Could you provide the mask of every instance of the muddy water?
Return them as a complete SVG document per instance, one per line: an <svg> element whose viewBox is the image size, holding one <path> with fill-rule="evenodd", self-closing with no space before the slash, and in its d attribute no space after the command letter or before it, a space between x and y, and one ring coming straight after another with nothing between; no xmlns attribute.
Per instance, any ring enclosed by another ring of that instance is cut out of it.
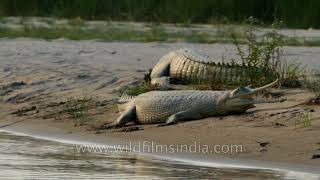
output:
<svg viewBox="0 0 320 180"><path fill-rule="evenodd" d="M128 153L116 154L85 154L77 153L74 145L36 139L29 137L13 135L8 133L0 132L0 178L7 179L99 179L112 179L119 178L124 179L128 178L133 179L166 179L170 178L177 179L193 178L212 179L219 179L223 178L230 179L290 179L295 177L289 177L284 173L268 170L240 169L224 169L208 167L203 167L184 164L179 162L160 160L150 158L142 157Z"/></svg>

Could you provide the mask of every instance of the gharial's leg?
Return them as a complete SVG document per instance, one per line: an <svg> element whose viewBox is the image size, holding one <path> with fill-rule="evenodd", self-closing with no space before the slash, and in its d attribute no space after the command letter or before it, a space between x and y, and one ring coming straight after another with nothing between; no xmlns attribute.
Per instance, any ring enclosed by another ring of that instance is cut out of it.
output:
<svg viewBox="0 0 320 180"><path fill-rule="evenodd" d="M175 124L180 121L185 121L187 120L200 119L201 117L202 116L198 113L187 111L183 111L179 112L170 116L167 120L165 124L161 124L157 126L165 126Z"/></svg>
<svg viewBox="0 0 320 180"><path fill-rule="evenodd" d="M136 117L136 107L134 106L129 106L126 110L122 112L122 114L118 117L116 121L110 124L107 124L100 128L103 129L118 128L123 126L127 123L131 121L134 121Z"/></svg>
<svg viewBox="0 0 320 180"><path fill-rule="evenodd" d="M153 67L150 77L151 75L151 84L158 86L163 89L167 89L169 85L170 81L170 65L172 60L171 55L172 54L168 54L160 59L160 61Z"/></svg>
<svg viewBox="0 0 320 180"><path fill-rule="evenodd" d="M166 90L169 89L170 83L170 77L163 77L159 78L154 78L151 80L151 84L157 87L162 90Z"/></svg>

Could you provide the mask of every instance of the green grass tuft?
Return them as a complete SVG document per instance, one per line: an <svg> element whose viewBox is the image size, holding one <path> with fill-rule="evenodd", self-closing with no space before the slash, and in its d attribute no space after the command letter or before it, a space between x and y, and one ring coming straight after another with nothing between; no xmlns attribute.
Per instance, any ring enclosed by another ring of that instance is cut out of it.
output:
<svg viewBox="0 0 320 180"><path fill-rule="evenodd" d="M91 120L91 119L88 114L89 108L90 108L90 104L92 99L84 96L84 97L80 99L76 99L73 97L69 98L66 103L65 103L63 112L68 113L74 120L74 125L77 126L81 126L85 124L89 121Z"/></svg>
<svg viewBox="0 0 320 180"><path fill-rule="evenodd" d="M149 83L145 82L143 82L139 84L134 86L124 86L119 89L118 92L119 95L126 94L132 96L136 96L140 94L155 90L156 90L156 87L155 87Z"/></svg>

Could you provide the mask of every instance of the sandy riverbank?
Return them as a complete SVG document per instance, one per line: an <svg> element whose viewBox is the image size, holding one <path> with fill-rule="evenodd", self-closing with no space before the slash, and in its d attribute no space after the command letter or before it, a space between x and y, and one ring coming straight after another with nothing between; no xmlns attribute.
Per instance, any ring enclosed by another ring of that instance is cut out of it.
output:
<svg viewBox="0 0 320 180"><path fill-rule="evenodd" d="M320 127L320 107L315 107L298 105L313 94L301 89L282 90L288 101L269 105L261 105L245 114L212 118L182 123L168 127L157 127L153 125L140 126L143 130L131 132L122 132L110 130L95 135L95 131L87 131L91 126L115 120L118 115L114 100L117 95L117 90L122 86L136 83L137 79L142 78L145 71L158 61L160 57L171 50L186 47L198 49L218 60L223 56L230 57L235 50L229 45L184 44L142 43L123 43L117 42L111 43L91 41L78 41L58 40L50 42L41 40L21 39L2 39L0 50L0 82L2 86L1 93L0 126L9 125L3 128L24 132L42 132L52 137L94 142L106 142L151 141L161 144L185 144L190 145L199 142L212 148L216 145L233 144L242 145L244 152L221 154L213 153L205 154L204 157L228 157L232 159L243 159L282 162L300 165L320 165L319 159L311 159L315 155L320 154L320 139L318 135ZM92 98L93 105L89 112L91 121L80 127L74 127L74 120L62 113L53 114L63 107L70 97L80 98L85 95ZM319 67L320 48L288 47L285 51L286 56L292 59L298 59L312 67ZM310 126L305 126L305 118L306 114L312 114L312 122ZM23 82L14 85L13 82Z"/></svg>

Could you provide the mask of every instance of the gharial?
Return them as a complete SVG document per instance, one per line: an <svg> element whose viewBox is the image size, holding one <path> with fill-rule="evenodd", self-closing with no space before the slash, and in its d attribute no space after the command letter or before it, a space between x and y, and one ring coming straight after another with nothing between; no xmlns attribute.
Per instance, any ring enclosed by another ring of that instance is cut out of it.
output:
<svg viewBox="0 0 320 180"><path fill-rule="evenodd" d="M205 91L191 90L169 91L152 91L141 94L135 97L126 97L119 100L125 108L119 118L114 122L110 124L106 124L100 127L104 129L111 128L120 127L131 121L142 124L161 123L165 123L162 125L168 125L176 123L180 121L193 120L209 117L229 114L232 113L241 113L255 106L253 104L281 102L286 99L254 99L253 96L269 87L270 87L276 84L278 80L277 80L269 84L259 88L240 87L232 91Z"/></svg>
<svg viewBox="0 0 320 180"><path fill-rule="evenodd" d="M208 81L214 81L227 82L233 84L239 84L239 82L248 82L251 73L261 72L261 69L254 66L250 66L245 64L229 63L216 63L211 60L209 56L203 55L197 51L189 49L178 49L180 50L173 51L163 56L159 61L153 68L149 74L150 76L151 84L166 88L169 86L170 82L177 83L189 83L192 81L199 82ZM266 76L269 77L275 77L271 74Z"/></svg>

